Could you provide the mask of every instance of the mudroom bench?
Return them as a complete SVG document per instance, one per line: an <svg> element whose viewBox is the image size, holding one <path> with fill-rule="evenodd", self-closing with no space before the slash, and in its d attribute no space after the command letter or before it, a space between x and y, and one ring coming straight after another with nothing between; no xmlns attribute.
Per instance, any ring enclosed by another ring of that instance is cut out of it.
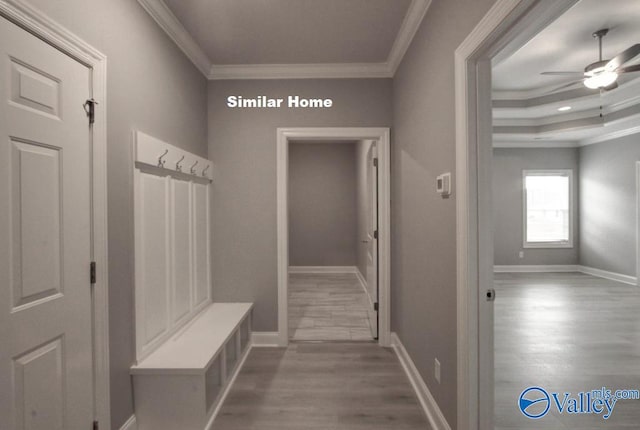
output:
<svg viewBox="0 0 640 430"><path fill-rule="evenodd" d="M210 427L222 395L248 352L251 335L251 303L212 303L205 308L188 323L130 370L133 377L136 420L139 430L204 430Z"/></svg>

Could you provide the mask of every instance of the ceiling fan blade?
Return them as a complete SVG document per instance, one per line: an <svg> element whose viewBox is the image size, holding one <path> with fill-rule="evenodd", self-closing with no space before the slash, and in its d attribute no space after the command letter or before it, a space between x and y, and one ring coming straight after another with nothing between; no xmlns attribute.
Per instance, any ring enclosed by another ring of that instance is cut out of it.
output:
<svg viewBox="0 0 640 430"><path fill-rule="evenodd" d="M585 80L584 79L580 79L580 80L569 82L571 83L564 84L558 87L552 89L546 92L547 94L552 93L554 93L560 90L571 87L579 83L581 83Z"/></svg>
<svg viewBox="0 0 640 430"><path fill-rule="evenodd" d="M625 67L620 68L615 71L619 74L626 73L636 72L640 71L640 64L635 64L637 65L633 65Z"/></svg>
<svg viewBox="0 0 640 430"><path fill-rule="evenodd" d="M584 74L583 72L563 71L554 71L550 72L542 72L541 75L554 76L583 76Z"/></svg>
<svg viewBox="0 0 640 430"><path fill-rule="evenodd" d="M619 87L617 82L612 83L614 84L609 85L609 86L602 89L602 91L607 92L607 91L611 91Z"/></svg>
<svg viewBox="0 0 640 430"><path fill-rule="evenodd" d="M640 44L636 44L619 54L611 60L605 65L605 70L610 71L614 71L620 67L627 62L639 55L640 55Z"/></svg>

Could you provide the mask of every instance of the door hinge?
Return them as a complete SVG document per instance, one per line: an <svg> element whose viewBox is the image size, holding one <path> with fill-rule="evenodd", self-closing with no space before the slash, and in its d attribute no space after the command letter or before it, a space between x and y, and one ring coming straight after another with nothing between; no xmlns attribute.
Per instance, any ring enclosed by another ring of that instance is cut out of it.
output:
<svg viewBox="0 0 640 430"><path fill-rule="evenodd" d="M95 106L99 103L92 98L86 101L83 105L83 107L89 119L89 123L92 124L95 122Z"/></svg>
<svg viewBox="0 0 640 430"><path fill-rule="evenodd" d="M93 430L99 430L99 422L97 421L93 421Z"/></svg>
<svg viewBox="0 0 640 430"><path fill-rule="evenodd" d="M377 302L375 303L374 304L374 311L378 312L379 308L379 303Z"/></svg>
<svg viewBox="0 0 640 430"><path fill-rule="evenodd" d="M90 265L90 282L91 284L95 284L96 282L96 262L91 262Z"/></svg>
<svg viewBox="0 0 640 430"><path fill-rule="evenodd" d="M378 237L378 230L375 230L374 233L374 239L376 239L377 241Z"/></svg>
<svg viewBox="0 0 640 430"><path fill-rule="evenodd" d="M378 158L373 158L373 163L374 167L378 167Z"/></svg>

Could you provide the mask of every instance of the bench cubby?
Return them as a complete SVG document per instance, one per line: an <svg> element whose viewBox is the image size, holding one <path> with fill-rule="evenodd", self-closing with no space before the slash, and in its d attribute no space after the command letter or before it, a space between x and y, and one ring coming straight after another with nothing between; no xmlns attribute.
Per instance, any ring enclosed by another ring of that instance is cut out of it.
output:
<svg viewBox="0 0 640 430"><path fill-rule="evenodd" d="M253 305L249 303L212 303L184 327L130 370L133 377L136 418L139 430L204 430L209 428L216 409L224 392L249 350L251 330L251 312Z"/></svg>

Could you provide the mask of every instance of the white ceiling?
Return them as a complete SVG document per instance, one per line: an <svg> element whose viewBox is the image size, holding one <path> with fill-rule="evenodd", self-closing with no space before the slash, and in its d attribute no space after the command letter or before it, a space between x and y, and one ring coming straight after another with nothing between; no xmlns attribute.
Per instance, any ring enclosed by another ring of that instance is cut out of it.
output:
<svg viewBox="0 0 640 430"><path fill-rule="evenodd" d="M640 105L640 73L624 75L618 80L619 89L604 93L586 89L581 83L556 92L557 87L574 80L570 77L542 76L543 71L582 71L589 64L598 60L598 44L591 34L602 28L609 28L611 32L604 38L603 53L604 59L609 59L636 43L640 43L640 0L581 0L511 56L493 66L493 72L495 141L497 146L509 146L511 142L516 146L552 146L556 144L563 146L577 146L596 142L608 136L617 136L629 131L636 131L640 125L640 116L636 110L629 107ZM563 113L557 110L563 106L572 106L571 110ZM639 58L627 64L640 62Z"/></svg>
<svg viewBox="0 0 640 430"><path fill-rule="evenodd" d="M531 90L555 84L561 84L568 81L565 77L539 75L545 71L583 71L586 66L598 60L598 41L592 37L592 33L603 28L611 29L603 43L603 55L605 59L610 59L635 43L640 43L640 0L581 0L513 55L501 63L493 66L493 87L497 91Z"/></svg>
<svg viewBox="0 0 640 430"><path fill-rule="evenodd" d="M338 63L374 63L386 61L410 4L411 0L209 0L165 0L167 5L214 64L295 64Z"/></svg>

